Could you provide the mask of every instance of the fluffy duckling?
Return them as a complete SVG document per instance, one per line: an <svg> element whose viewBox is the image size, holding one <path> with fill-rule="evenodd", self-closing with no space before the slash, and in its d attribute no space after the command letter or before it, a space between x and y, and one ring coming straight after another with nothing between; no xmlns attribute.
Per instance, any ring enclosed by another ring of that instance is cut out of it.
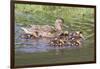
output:
<svg viewBox="0 0 100 69"><path fill-rule="evenodd" d="M58 36L63 36L64 37L68 36L68 31L66 31L62 33Z"/></svg>
<svg viewBox="0 0 100 69"><path fill-rule="evenodd" d="M56 47L63 47L65 43L65 41L61 39L57 38L53 38L55 39L50 41L50 45Z"/></svg>
<svg viewBox="0 0 100 69"><path fill-rule="evenodd" d="M75 45L79 47L81 47L82 42L81 44L81 42L77 40Z"/></svg>
<svg viewBox="0 0 100 69"><path fill-rule="evenodd" d="M32 34L27 34L25 33L21 35L21 38L28 39L37 38L38 36L37 37L38 33L39 32L35 32Z"/></svg>
<svg viewBox="0 0 100 69"><path fill-rule="evenodd" d="M71 33L69 37L69 41L71 46L81 46L83 40L81 39L85 39L84 38L82 34L82 32L73 32L75 33Z"/></svg>
<svg viewBox="0 0 100 69"><path fill-rule="evenodd" d="M67 37L68 39L68 31L66 31L60 34L60 35L56 37L52 40L50 41L50 45L53 46L58 47L62 47L68 42Z"/></svg>
<svg viewBox="0 0 100 69"><path fill-rule="evenodd" d="M80 30L78 33L77 31L78 37L79 38L85 40L85 39L82 32Z"/></svg>
<svg viewBox="0 0 100 69"><path fill-rule="evenodd" d="M26 39L30 39L34 36L33 35L27 34L23 34L22 33L21 38Z"/></svg>
<svg viewBox="0 0 100 69"><path fill-rule="evenodd" d="M75 46L80 47L81 46L81 42L77 40L75 41L70 41L70 46Z"/></svg>
<svg viewBox="0 0 100 69"><path fill-rule="evenodd" d="M68 42L68 35L69 35L68 31L64 31L66 32L61 33L58 38L62 39L63 41Z"/></svg>
<svg viewBox="0 0 100 69"><path fill-rule="evenodd" d="M77 40L84 39L82 32L78 32L80 31L76 32L71 32L69 35L69 39L72 40Z"/></svg>

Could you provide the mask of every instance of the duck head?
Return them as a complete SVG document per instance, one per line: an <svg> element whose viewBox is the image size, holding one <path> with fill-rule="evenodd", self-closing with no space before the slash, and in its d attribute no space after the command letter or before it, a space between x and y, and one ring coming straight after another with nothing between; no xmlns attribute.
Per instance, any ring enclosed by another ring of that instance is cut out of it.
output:
<svg viewBox="0 0 100 69"><path fill-rule="evenodd" d="M64 22L63 18L57 18L55 22L55 25L56 31L62 31L62 27Z"/></svg>

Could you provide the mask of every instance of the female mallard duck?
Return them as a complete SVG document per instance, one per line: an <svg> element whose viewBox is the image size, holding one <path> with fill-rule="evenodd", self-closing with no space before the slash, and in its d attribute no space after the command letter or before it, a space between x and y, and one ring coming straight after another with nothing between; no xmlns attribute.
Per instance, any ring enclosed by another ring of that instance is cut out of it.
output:
<svg viewBox="0 0 100 69"><path fill-rule="evenodd" d="M25 31L24 32L27 34L30 34L34 36L35 37L54 37L58 35L58 31L60 34L62 30L62 25L64 21L63 20L62 18L57 18L55 22L55 29L53 26L45 25L32 25L32 27L30 28L23 28L25 27L20 28ZM38 34L37 35L37 33L38 33Z"/></svg>

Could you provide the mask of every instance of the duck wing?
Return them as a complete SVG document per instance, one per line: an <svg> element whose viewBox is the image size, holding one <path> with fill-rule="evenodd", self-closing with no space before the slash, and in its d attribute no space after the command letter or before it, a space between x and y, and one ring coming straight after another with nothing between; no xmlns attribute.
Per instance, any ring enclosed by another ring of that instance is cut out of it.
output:
<svg viewBox="0 0 100 69"><path fill-rule="evenodd" d="M21 28L24 32L28 34L32 34L32 32L27 28L21 27Z"/></svg>

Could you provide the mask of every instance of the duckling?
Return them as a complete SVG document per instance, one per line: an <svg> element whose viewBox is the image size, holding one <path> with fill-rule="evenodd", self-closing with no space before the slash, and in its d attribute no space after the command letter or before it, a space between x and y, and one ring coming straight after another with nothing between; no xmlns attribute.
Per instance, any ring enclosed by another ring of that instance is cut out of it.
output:
<svg viewBox="0 0 100 69"><path fill-rule="evenodd" d="M71 32L69 36L69 39L72 40L79 40L83 39L84 41L84 38L82 32L77 31L75 32Z"/></svg>
<svg viewBox="0 0 100 69"><path fill-rule="evenodd" d="M59 47L63 47L65 45L65 41L61 39L57 38L54 38L54 39L50 41L50 45L52 46Z"/></svg>
<svg viewBox="0 0 100 69"><path fill-rule="evenodd" d="M68 37L68 31L67 31L60 33L59 37L65 38Z"/></svg>
<svg viewBox="0 0 100 69"><path fill-rule="evenodd" d="M66 42L68 41L68 32L66 31L62 33L61 33L58 38L62 39L65 43Z"/></svg>
<svg viewBox="0 0 100 69"><path fill-rule="evenodd" d="M50 44L53 45L61 47L65 45L68 41L67 39L68 35L68 31L64 31L66 32L63 32L58 36L52 40Z"/></svg>
<svg viewBox="0 0 100 69"><path fill-rule="evenodd" d="M37 31L36 31L32 33L33 37L34 38L38 38L39 36Z"/></svg>
<svg viewBox="0 0 100 69"><path fill-rule="evenodd" d="M65 36L68 36L69 32L67 31L64 32Z"/></svg>
<svg viewBox="0 0 100 69"><path fill-rule="evenodd" d="M81 46L82 42L83 36L81 32L77 32L77 31L73 33L72 32L72 36L71 34L69 40L71 44L71 46Z"/></svg>
<svg viewBox="0 0 100 69"><path fill-rule="evenodd" d="M66 39L67 42L69 37L69 32L67 30L66 32L65 30L64 35Z"/></svg>
<svg viewBox="0 0 100 69"><path fill-rule="evenodd" d="M72 44L72 46L81 47L81 42L77 40L78 41L74 41Z"/></svg>
<svg viewBox="0 0 100 69"><path fill-rule="evenodd" d="M60 47L64 47L65 43L65 41L61 39L59 41L59 45Z"/></svg>
<svg viewBox="0 0 100 69"><path fill-rule="evenodd" d="M51 45L49 46L56 46L57 44L57 38L52 39L54 40L50 40L49 44Z"/></svg>
<svg viewBox="0 0 100 69"><path fill-rule="evenodd" d="M77 31L75 35L75 38L78 39L84 39L84 37L81 31Z"/></svg>
<svg viewBox="0 0 100 69"><path fill-rule="evenodd" d="M81 41L77 40L76 42L76 46L81 47L82 43Z"/></svg>
<svg viewBox="0 0 100 69"><path fill-rule="evenodd" d="M33 35L27 34L23 34L22 33L21 38L26 39L30 39L34 36Z"/></svg>
<svg viewBox="0 0 100 69"><path fill-rule="evenodd" d="M66 43L61 39L58 41L63 44Z"/></svg>

